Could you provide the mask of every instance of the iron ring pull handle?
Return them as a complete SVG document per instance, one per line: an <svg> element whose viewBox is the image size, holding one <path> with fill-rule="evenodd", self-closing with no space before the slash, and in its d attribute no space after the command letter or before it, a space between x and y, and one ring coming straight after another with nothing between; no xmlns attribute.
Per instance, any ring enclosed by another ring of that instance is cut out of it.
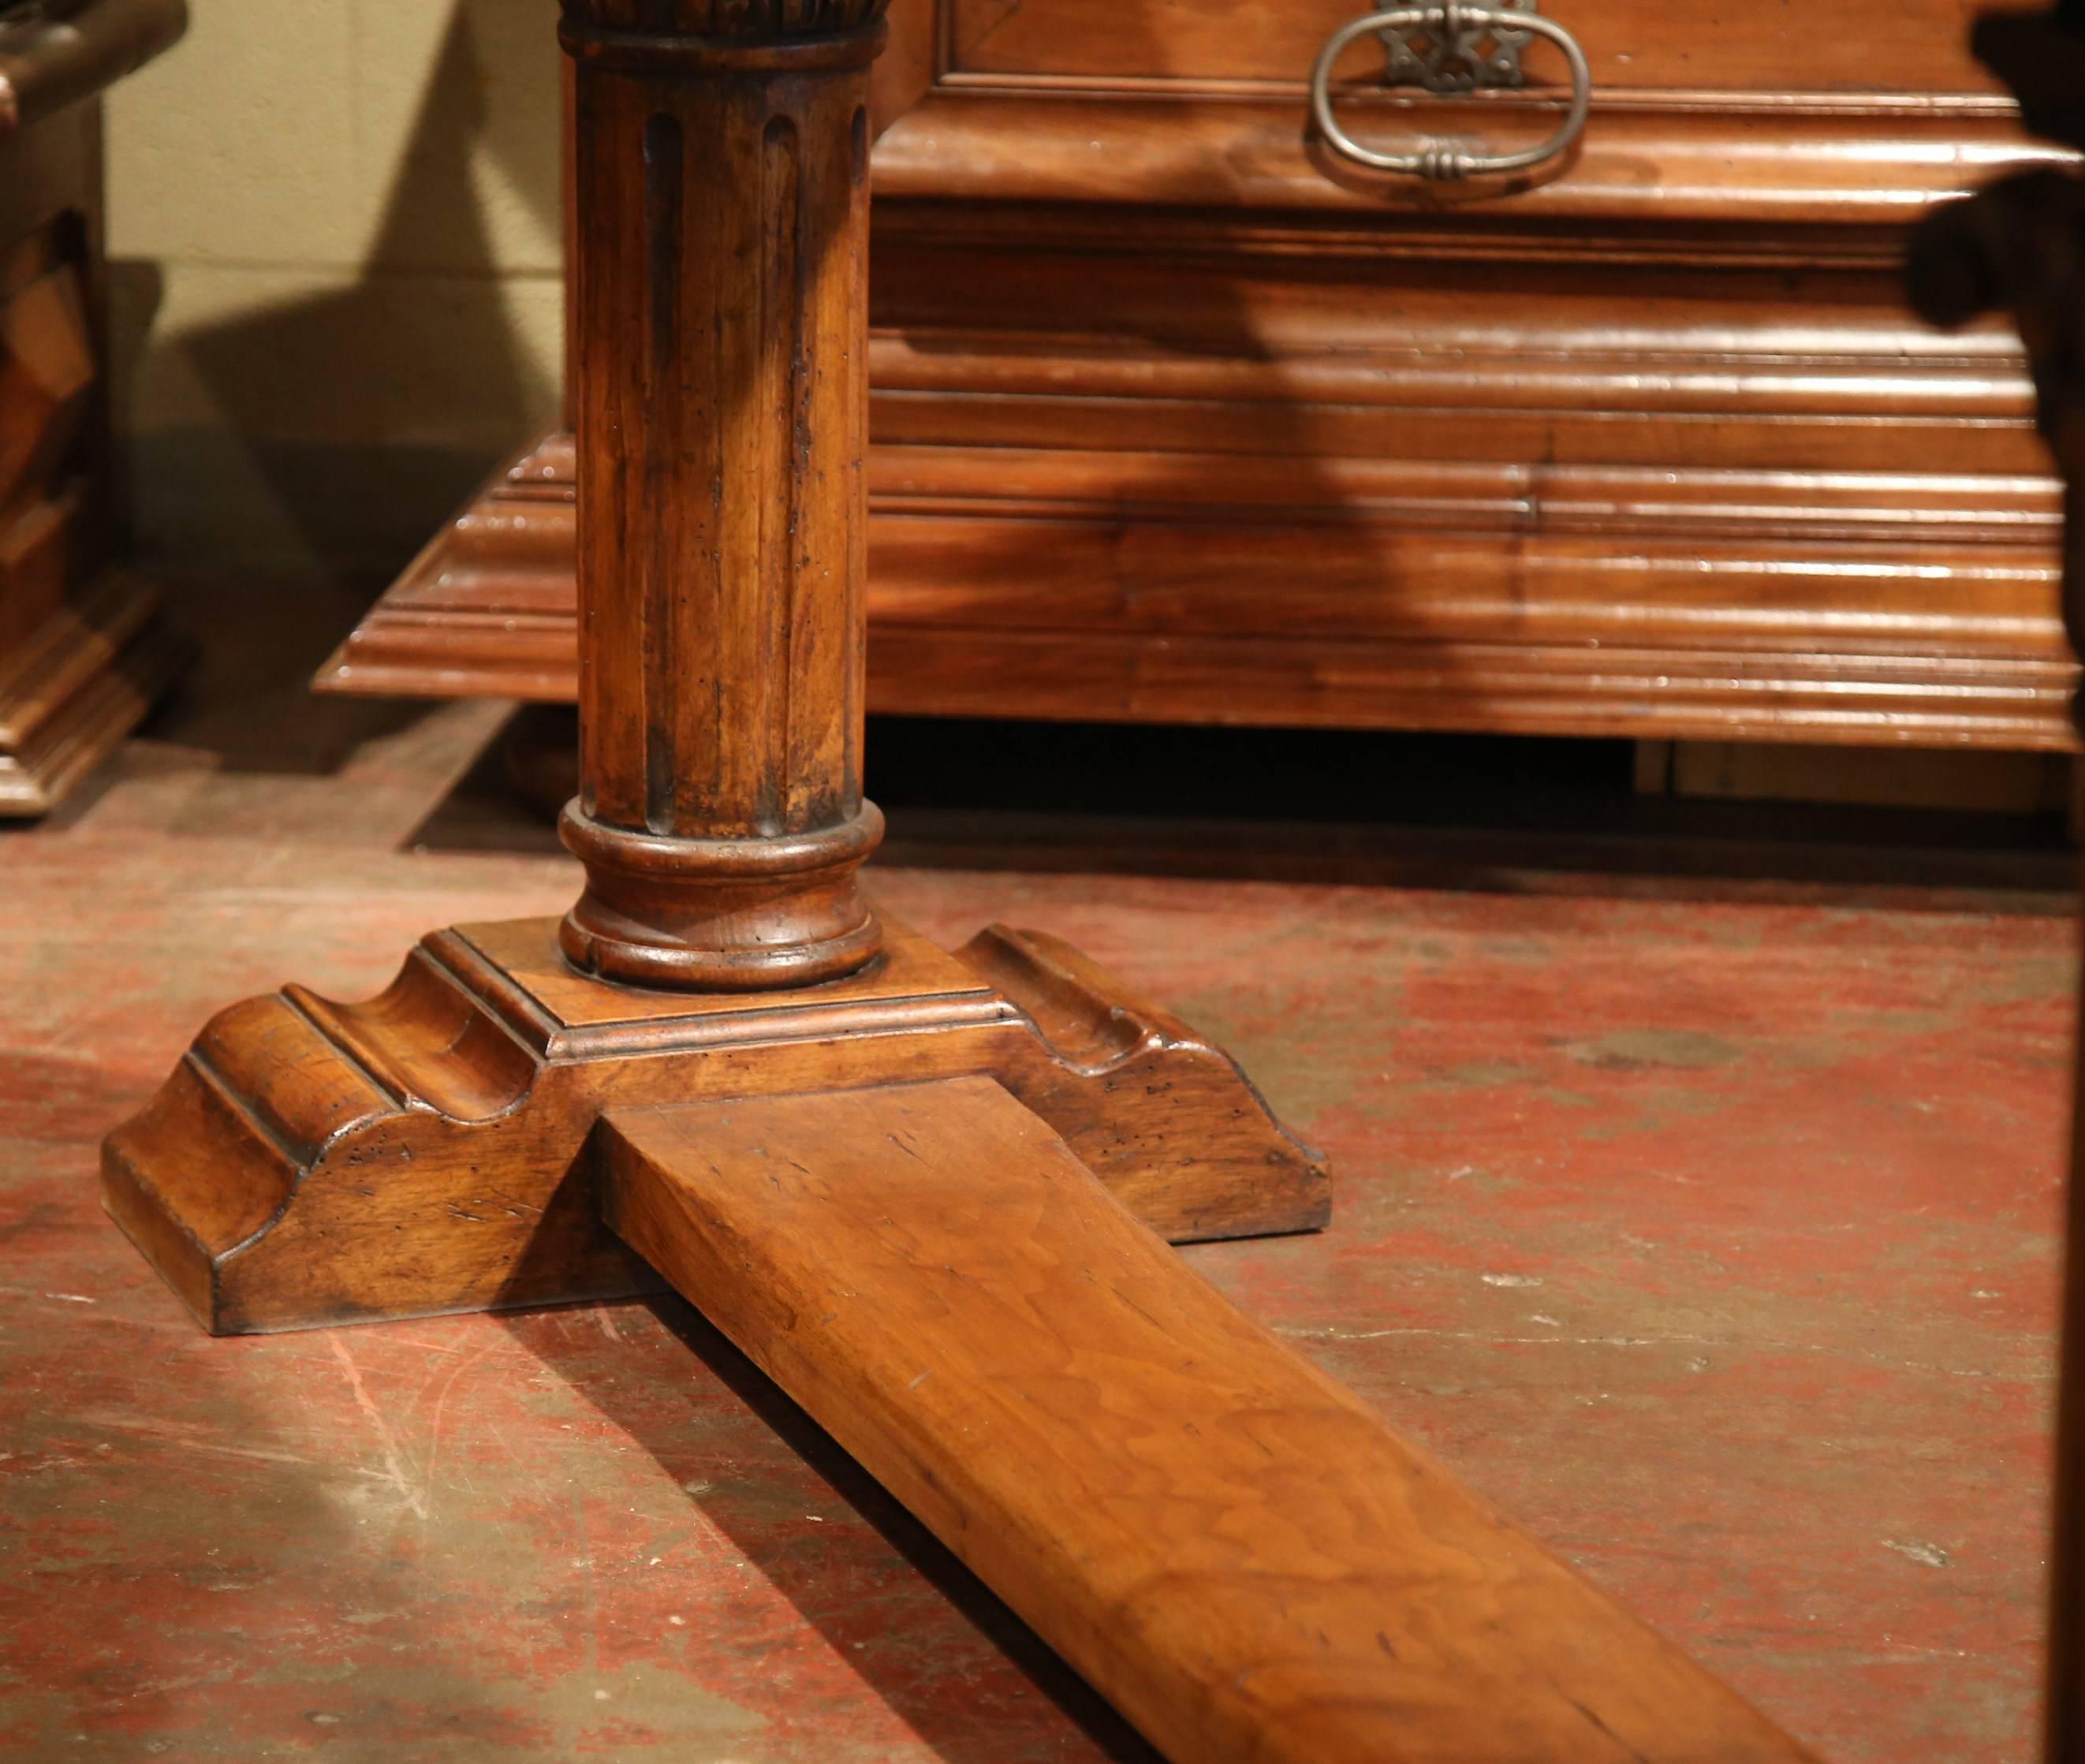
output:
<svg viewBox="0 0 2085 1764"><path fill-rule="evenodd" d="M1309 92L1313 117L1326 140L1344 157L1373 169L1445 181L1529 170L1565 151L1579 138L1588 118L1590 98L1590 70L1582 49L1565 26L1531 11L1505 11L1482 6L1450 3L1365 14L1340 28L1326 40L1312 71ZM1565 120L1551 138L1525 151L1494 155L1471 153L1452 142L1423 140L1416 151L1397 154L1380 153L1360 144L1341 127L1334 113L1330 85L1333 66L1347 47L1362 36L1418 29L1455 34L1462 28L1501 30L1537 34L1554 44L1566 57L1572 79L1571 98Z"/></svg>

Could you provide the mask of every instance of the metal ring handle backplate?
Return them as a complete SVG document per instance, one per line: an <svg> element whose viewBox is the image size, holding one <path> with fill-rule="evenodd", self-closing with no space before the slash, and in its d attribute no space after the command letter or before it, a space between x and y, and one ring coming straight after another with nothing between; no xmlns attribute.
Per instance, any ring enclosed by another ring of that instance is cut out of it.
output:
<svg viewBox="0 0 2085 1764"><path fill-rule="evenodd" d="M1585 53L1565 27L1531 11L1503 11L1476 6L1442 4L1365 14L1339 28L1326 40L1311 73L1310 94L1312 116L1326 140L1343 156L1372 169L1445 181L1529 170L1567 151L1583 131L1590 107L1590 73ZM1359 37L1396 31L1441 31L1453 35L1459 29L1508 31L1536 34L1556 45L1569 64L1573 84L1569 107L1562 124L1548 140L1522 151L1492 155L1471 152L1454 142L1424 139L1414 152L1380 153L1360 144L1341 127L1334 114L1330 84L1332 70L1340 55Z"/></svg>

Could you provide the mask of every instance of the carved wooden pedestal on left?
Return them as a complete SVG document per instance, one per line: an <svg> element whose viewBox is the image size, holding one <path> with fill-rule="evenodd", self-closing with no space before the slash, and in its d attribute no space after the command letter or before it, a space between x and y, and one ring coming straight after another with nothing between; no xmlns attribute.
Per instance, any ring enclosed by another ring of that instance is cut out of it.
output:
<svg viewBox="0 0 2085 1764"><path fill-rule="evenodd" d="M158 594L147 583L108 566L105 349L100 317L100 118L94 93L178 37L185 19L180 0L88 0L0 20L0 817L44 814L131 730L172 678L184 648L159 618Z"/></svg>

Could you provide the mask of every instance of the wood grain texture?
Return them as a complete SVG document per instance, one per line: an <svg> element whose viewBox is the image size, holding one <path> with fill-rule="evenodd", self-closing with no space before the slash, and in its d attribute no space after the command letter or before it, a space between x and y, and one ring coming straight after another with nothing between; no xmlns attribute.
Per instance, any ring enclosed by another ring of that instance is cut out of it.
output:
<svg viewBox="0 0 2085 1764"><path fill-rule="evenodd" d="M1874 469L1871 456L1827 470L1777 470L1762 463L1797 426L1718 425L1718 445L1739 463L1712 468L1574 466L1188 453L1153 455L995 444L895 443L872 448L868 705L890 712L1589 733L1650 733L2065 750L2075 742L2065 710L2074 672L2053 606L2055 491L2031 464L2032 434L2011 415L1962 431L1973 446L2023 451L1975 474ZM571 701L575 689L569 449L554 435L496 477L360 623L316 682L327 691ZM1889 437L1863 418L1819 420L1818 439L1874 450Z"/></svg>
<svg viewBox="0 0 2085 1764"><path fill-rule="evenodd" d="M49 812L128 736L172 682L191 652L190 643L163 619L159 592L143 580L119 570L108 572L71 596L0 658L0 816L36 817ZM0 563L0 601L9 587L3 563Z"/></svg>
<svg viewBox="0 0 2085 1764"><path fill-rule="evenodd" d="M1171 81L1135 84L945 80L885 134L879 164L878 197L971 202L1085 203L1105 208L1115 221L1153 201L1217 210L1320 216L1354 221L1434 218L1510 237L1516 227L1644 228L1654 241L1666 228L1726 233L1744 225L1811 239L1826 253L1843 250L1861 234L1897 234L1909 210L1968 186L1978 176L2049 161L2055 155L2025 142L2002 104L1955 105L1916 93L1896 104L1820 104L1785 88L1632 103L1599 91L1583 145L1558 168L1457 190L1365 173L1332 159L1307 137L1300 76L1274 91L1204 89ZM1555 108L1500 104L1466 103L1401 100L1342 108L1362 145L1388 150L1417 134L1452 134L1502 152L1530 145L1556 127ZM1511 213L1486 214L1490 202L1508 205Z"/></svg>
<svg viewBox="0 0 2085 1764"><path fill-rule="evenodd" d="M107 1207L207 1328L227 1333L628 1294L651 1283L601 1226L589 1136L605 1110L706 1097L989 1074L1042 1117L1149 1226L1180 1240L1319 1228L1328 1217L1329 1181L1319 1154L1285 1131L1226 1054L1052 939L994 928L955 956L893 925L885 952L864 972L826 985L766 993L694 995L611 987L573 972L560 954L554 920L463 926L428 937L379 997L342 1005L298 987L231 1006L210 1022L153 1100L105 1143L103 1188Z"/></svg>
<svg viewBox="0 0 2085 1764"><path fill-rule="evenodd" d="M858 341L865 309L867 68L877 49L873 6L650 8L575 0L565 8L565 41L574 58L577 393L582 759L580 794L565 816L566 838L588 869L588 888L566 920L565 952L583 970L654 985L749 989L818 982L858 967L875 954L880 932L855 888L854 871L880 837L881 819L861 797L864 388Z"/></svg>
<svg viewBox="0 0 2085 1764"><path fill-rule="evenodd" d="M1812 0L1795 14L1773 8L1756 22L1740 15L1647 12L1633 0L1555 0L1553 12L1582 43L1602 94L1788 91L1855 102L1922 93L1996 96L2002 88L1967 51L1967 24L1978 10L1975 0L1906 0L1888 15L1896 28L1883 34L1873 0ZM1356 15L1349 0L1300 0L1252 15L1249 29L1218 12L1153 9L1112 0L949 0L947 64L951 73L977 78L1263 87L1296 83L1331 32ZM1526 57L1530 86L1539 92L1556 86L1561 63L1539 42ZM1356 50L1354 74L1366 72L1366 57Z"/></svg>
<svg viewBox="0 0 2085 1764"><path fill-rule="evenodd" d="M1522 1764L1525 1760L1793 1761L1812 1755L1567 1570L1386 1426L1358 1400L1228 1303L1110 1197L1046 1124L987 1078L610 1113L605 1122L604 1204L610 1223L1172 1758L1204 1764L1256 1759L1306 1764Z"/></svg>
<svg viewBox="0 0 2085 1764"><path fill-rule="evenodd" d="M1922 91L1815 90L1794 61L1744 91L1607 90L1582 155L1540 188L1451 203L1406 189L1349 189L1310 158L1289 85L1195 71L1194 55L1237 53L1287 19L1173 39L1132 9L1089 53L1141 72L965 72L945 40L933 81L885 87L896 117L877 141L870 345L868 703L890 712L2069 749L2076 741L2062 708L2074 674L2055 615L2057 500L2016 345L1995 330L1936 338L1905 312L1895 270L1905 218L1988 168L2046 160L1951 44L1930 58ZM529 456L528 486L497 482L383 601L321 677L333 690L569 698L573 691L569 470L554 436ZM1703 31L1697 65L1787 51L1756 14ZM1397 127L1451 127L1454 107L1399 108Z"/></svg>
<svg viewBox="0 0 2085 1764"><path fill-rule="evenodd" d="M585 689L586 812L613 825L669 835L747 838L816 830L846 818L859 807L860 730L851 725L847 580L858 536L860 421L843 372L847 327L860 322L859 263L843 233L867 198L849 180L849 135L860 82L829 82L813 110L785 109L762 83L646 82L580 69L578 176L586 195L589 271L581 287L581 484L600 516L583 524L580 557L592 608Z"/></svg>
<svg viewBox="0 0 2085 1764"><path fill-rule="evenodd" d="M2055 861L1977 896L1960 869L1888 892L1658 886L1470 892L1468 852L1311 865L1238 830L1195 881L1151 879L1166 850L1087 834L1094 869L980 829L976 847L936 827L926 869L881 854L864 875L881 911L958 944L994 914L1057 929L1212 1031L1323 1134L1339 1203L1323 1237L1225 1245L1186 1259L1555 1551L1828 1758L1854 1764L2030 1764L2036 1715L2053 1286L2051 1184L2060 1176L2074 930L2054 912ZM301 788L217 760L225 698L188 695L152 762L0 855L18 925L71 927L81 960L50 986L51 941L35 933L0 946L17 1079L0 1102L7 1217L34 1226L15 1246L2 1435L65 1442L47 1472L8 1480L19 1521L62 1558L63 1597L14 1582L33 1671L11 1699L58 1686L47 1751L138 1751L134 1674L182 1685L155 1703L169 1726L411 1757L456 1709L489 1713L501 1764L624 1763L634 1709L664 1758L839 1764L1104 1764L1110 1753L1032 1685L1014 1622L944 1590L875 1528L895 1507L830 1447L802 1462L728 1360L691 1358L681 1302L475 1317L214 1343L101 1214L88 1171L100 1129L145 1099L213 1010L291 975L339 999L376 992L445 899L485 919L556 913L570 873L503 803L488 850L410 844L495 725L490 711L452 708L389 759ZM300 751L311 713L278 687L302 634L258 584L224 584L203 628L255 620L225 691L255 693L247 752ZM431 1516L407 1511L339 1353L351 1354ZM239 1514L238 1592L198 1588L194 1568ZM1559 864L1539 844L1474 853L1493 875ZM1944 1569L1878 1546L1880 1537L1941 1545ZM765 1724L718 1737L717 1697ZM2003 1282L1964 1277L1964 1248L2005 1267ZM211 838L194 836L199 798L223 814ZM444 1598L396 1600L427 1575ZM266 878L270 911L236 912ZM603 1654L588 1651L591 1579ZM286 1672L324 1681L286 1698ZM304 1520L348 1513L321 1540Z"/></svg>

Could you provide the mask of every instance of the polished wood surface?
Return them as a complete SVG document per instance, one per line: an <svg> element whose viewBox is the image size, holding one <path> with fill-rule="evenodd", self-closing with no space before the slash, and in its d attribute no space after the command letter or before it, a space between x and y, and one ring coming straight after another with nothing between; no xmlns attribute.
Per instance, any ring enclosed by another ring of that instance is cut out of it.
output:
<svg viewBox="0 0 2085 1764"><path fill-rule="evenodd" d="M1043 1117L1146 1219L1181 1237L1314 1228L1327 1212L1327 1178L1218 1049L1050 940L994 929L954 958L884 931L852 881L881 825L860 794L863 324L867 68L883 36L874 5L786 16L567 0L563 37L575 63L581 453L605 493L588 497L580 785L564 831L587 869L582 899L558 927L465 928L429 937L379 999L341 1006L295 988L235 1005L212 1022L149 1107L107 1141L104 1180L109 1208L210 1328L235 1330L629 1290L634 1276L595 1218L586 1146L605 1108L737 1089L813 1089L988 1072Z"/></svg>
<svg viewBox="0 0 2085 1764"><path fill-rule="evenodd" d="M1594 57L1597 91L1583 147L1552 173L1481 190L1349 177L1304 131L1302 74L1345 0L1237 15L1068 0L1011 11L902 7L875 80L868 468L868 705L888 712L2068 749L2071 662L2056 613L2057 490L2032 436L2032 389L2012 339L1994 328L1940 338L1905 311L1896 273L1906 220L1993 170L2053 160L1960 43L1960 6L1655 15L1601 0L1552 6ZM321 675L330 690L569 699L575 692L571 445L555 432L499 474L402 577ZM1531 50L1531 98L1357 100L1344 111L1365 140L1445 130L1503 146L1554 125L1553 68Z"/></svg>
<svg viewBox="0 0 2085 1764"><path fill-rule="evenodd" d="M1510 1764L1527 1760L1790 1761L1812 1755L1544 1553L1324 1374L1233 1307L1106 1194L1055 1133L987 1078L615 1112L607 1120L603 1203L608 1221L1170 1758L1197 1764Z"/></svg>
<svg viewBox="0 0 2085 1764"><path fill-rule="evenodd" d="M40 815L53 807L130 731L172 678L185 646L159 617L159 597L147 583L114 567L108 487L106 347L101 312L101 122L95 92L178 37L185 17L179 0L83 0L83 4L0 11L0 817Z"/></svg>
<svg viewBox="0 0 2085 1764"><path fill-rule="evenodd" d="M1597 86L1609 93L1747 94L1790 86L1813 98L1873 101L1908 93L1995 94L2002 88L1965 53L1968 23L1980 11L1976 0L1905 0L1891 12L1896 30L1880 34L1870 0L1820 0L1764 6L1755 29L1735 15L1645 9L1633 0L1546 0L1543 11L1565 23L1586 50ZM1191 9L1146 14L1111 0L950 0L945 20L953 65L967 77L1195 84L1220 82L1277 89L1307 68L1324 40L1361 10L1349 0L1299 0L1252 12L1248 24L1219 10ZM1527 52L1531 86L1539 91L1558 80L1561 61L1539 40Z"/></svg>
<svg viewBox="0 0 2085 1764"><path fill-rule="evenodd" d="M1327 1175L1221 1052L1051 939L992 929L953 957L878 920L855 891L881 820L860 796L868 64L883 37L876 0L754 8L724 0L564 0L563 40L575 63L580 793L563 818L585 891L564 920L455 928L425 939L384 994L345 1005L293 986L220 1012L147 1107L104 1142L106 1206L204 1324L224 1333L643 1291L662 1273L733 1328L1181 1764L1209 1759L1795 1758L1807 1755L1713 1681L1554 1563L1189 1273L1145 1226L1181 1236L1315 1228L1327 1218ZM898 1381L890 1354L901 1340L949 1374ZM828 1330L818 1306L851 1307L860 1331ZM818 1332L780 1351L792 1312ZM932 1418L902 1452L902 1417Z"/></svg>
<svg viewBox="0 0 2085 1764"><path fill-rule="evenodd" d="M584 971L652 986L760 988L831 980L873 958L881 935L853 876L881 836L881 818L860 793L863 381L856 355L866 304L868 68L881 42L881 0L840 0L771 30L749 15L566 0L563 31L575 69L573 168L585 272L577 279L579 569L588 587L580 644L581 788L563 825L588 880L563 931L566 954ZM716 36L669 35L660 22L668 13Z"/></svg>
<svg viewBox="0 0 2085 1764"><path fill-rule="evenodd" d="M613 988L574 971L561 954L554 920L461 926L430 936L376 999L342 1005L296 987L232 1005L212 1020L149 1106L105 1142L103 1183L108 1208L207 1328L231 1333L626 1294L654 1284L599 1226L592 1129L607 1109L707 1097L987 1075L1051 1126L1104 1185L1152 1229L1179 1241L1318 1229L1328 1216L1330 1184L1318 1155L1282 1129L1230 1059L1172 1014L1147 1004L1052 938L994 928L952 956L896 925L873 969L847 980L787 992L695 993Z"/></svg>
<svg viewBox="0 0 2085 1764"><path fill-rule="evenodd" d="M112 569L61 602L25 639L0 652L0 815L40 816L56 805L128 736L176 678L190 648L160 618L160 594L152 584L121 569ZM0 563L0 597L7 586L4 563Z"/></svg>

